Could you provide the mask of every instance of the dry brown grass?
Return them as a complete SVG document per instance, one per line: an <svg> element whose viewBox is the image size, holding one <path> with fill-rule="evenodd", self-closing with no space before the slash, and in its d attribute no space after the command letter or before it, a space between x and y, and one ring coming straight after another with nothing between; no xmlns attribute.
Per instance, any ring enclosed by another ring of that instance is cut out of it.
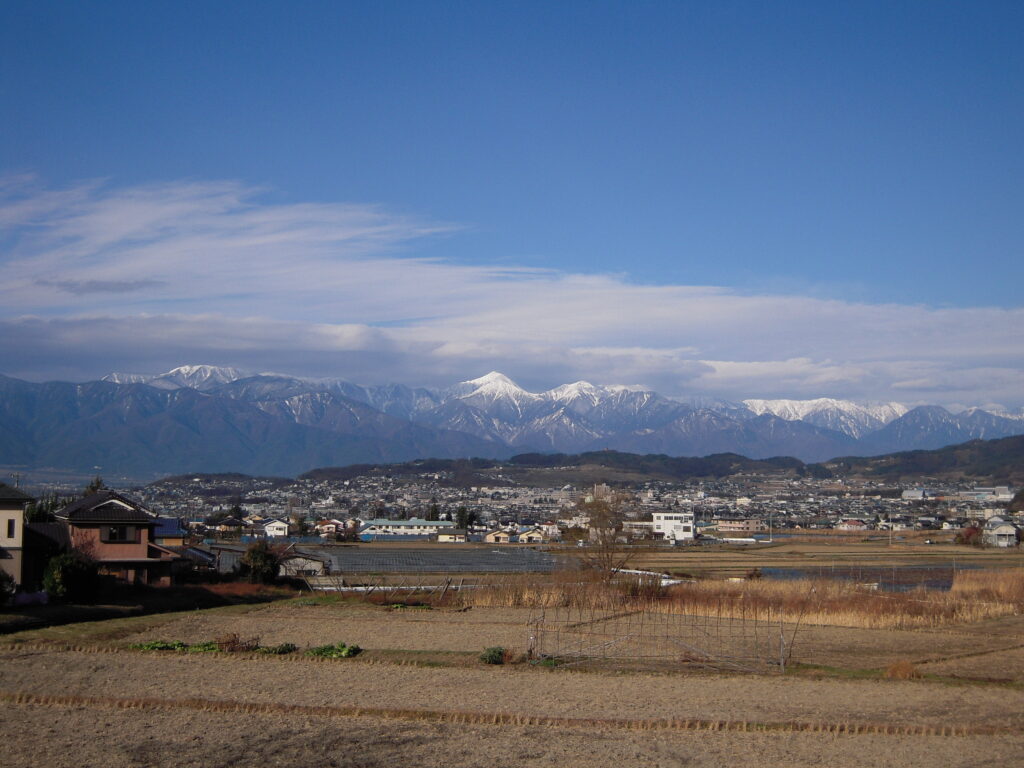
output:
<svg viewBox="0 0 1024 768"><path fill-rule="evenodd" d="M885 676L887 679L908 680L921 678L922 674L918 670L913 663L905 659L901 659L890 664L886 669Z"/></svg>
<svg viewBox="0 0 1024 768"><path fill-rule="evenodd" d="M671 588L670 598L680 608L693 613L720 612L724 615L736 615L737 611L778 610L790 620L799 620L806 624L827 625L872 629L915 629L973 622L1017 613L1018 604L1006 600L984 601L971 592L954 593L947 591L919 588L904 592L888 592L863 588L853 582L827 579L787 580L761 580L734 582L706 581Z"/></svg>
<svg viewBox="0 0 1024 768"><path fill-rule="evenodd" d="M221 651L234 653L241 652L251 652L257 650L260 646L260 641L258 637L243 639L236 633L228 633L219 636L213 641Z"/></svg>
<svg viewBox="0 0 1024 768"><path fill-rule="evenodd" d="M585 607L600 609L614 609L638 600L647 600L666 595L656 578L630 578L611 581L596 570L582 569L555 572L545 577L529 574L502 576L475 589L449 593L445 601L447 605L463 607L528 608Z"/></svg>
<svg viewBox="0 0 1024 768"><path fill-rule="evenodd" d="M203 590L215 595L231 599L262 599L285 598L296 596L297 592L292 588L270 585L256 584L240 581L225 582L201 585Z"/></svg>
<svg viewBox="0 0 1024 768"><path fill-rule="evenodd" d="M293 715L336 718L374 717L379 719L498 726L528 726L558 728L616 729L638 731L724 731L741 732L760 731L807 732L839 735L876 734L894 735L953 736L1015 734L1020 732L1019 727L975 726L941 726L864 722L776 721L682 718L643 719L639 718L593 718L541 715L520 713L357 706L324 706L262 702L258 703L229 700L187 699L68 695L48 695L22 691L0 691L0 701L9 706L96 708L144 711L164 711L187 710L206 713L242 713L250 715Z"/></svg>
<svg viewBox="0 0 1024 768"><path fill-rule="evenodd" d="M1024 610L1024 569L1005 568L1001 569L975 570L959 571L955 575L950 594L965 599L1016 605L1019 610Z"/></svg>
<svg viewBox="0 0 1024 768"><path fill-rule="evenodd" d="M958 572L952 591L919 588L903 592L872 590L846 580L836 579L701 581L662 588L656 579L633 578L610 581L588 571L565 571L539 580L536 576L508 577L482 588L449 594L446 603L461 606L525 608L583 607L605 610L635 608L724 617L782 616L789 622L871 629L917 629L968 623L1019 613L1024 607L1024 573L1013 570Z"/></svg>

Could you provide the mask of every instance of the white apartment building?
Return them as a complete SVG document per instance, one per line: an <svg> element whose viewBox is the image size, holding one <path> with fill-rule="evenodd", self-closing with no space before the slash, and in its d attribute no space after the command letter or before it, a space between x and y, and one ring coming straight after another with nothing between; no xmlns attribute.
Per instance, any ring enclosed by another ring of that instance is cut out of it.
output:
<svg viewBox="0 0 1024 768"><path fill-rule="evenodd" d="M692 511L676 509L670 512L653 512L653 529L655 536L660 536L667 540L680 541L693 540L695 536L694 516Z"/></svg>
<svg viewBox="0 0 1024 768"><path fill-rule="evenodd" d="M455 522L441 520L433 521L417 518L413 518L406 520L397 520L377 519L366 521L358 534L363 538L371 538L379 536L404 535L410 535L427 537L436 535L442 530L447 531L455 528Z"/></svg>

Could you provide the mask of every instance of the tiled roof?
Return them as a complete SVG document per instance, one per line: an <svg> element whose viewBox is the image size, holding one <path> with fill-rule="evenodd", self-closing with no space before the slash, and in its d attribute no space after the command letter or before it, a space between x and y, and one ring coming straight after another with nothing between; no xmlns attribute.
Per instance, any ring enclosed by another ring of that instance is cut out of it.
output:
<svg viewBox="0 0 1024 768"><path fill-rule="evenodd" d="M0 501L7 502L15 502L24 503L33 501L33 497L29 496L18 489L5 483L0 483Z"/></svg>
<svg viewBox="0 0 1024 768"><path fill-rule="evenodd" d="M58 513L59 517L65 518L71 523L154 523L155 519L139 504L112 491L101 491L70 504Z"/></svg>
<svg viewBox="0 0 1024 768"><path fill-rule="evenodd" d="M181 522L178 518L157 517L154 521L156 524L153 535L158 536L172 537L182 535L184 532Z"/></svg>
<svg viewBox="0 0 1024 768"><path fill-rule="evenodd" d="M62 549L70 549L71 543L67 527L64 523L56 522L48 523L29 523L26 527L27 534L31 536L35 535Z"/></svg>

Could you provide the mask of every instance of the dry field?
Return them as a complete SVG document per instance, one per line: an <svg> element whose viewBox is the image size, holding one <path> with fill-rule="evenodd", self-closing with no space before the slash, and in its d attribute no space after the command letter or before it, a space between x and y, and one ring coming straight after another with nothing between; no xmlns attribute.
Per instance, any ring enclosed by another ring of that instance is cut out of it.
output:
<svg viewBox="0 0 1024 768"><path fill-rule="evenodd" d="M808 531L799 537L779 539L774 543L742 546L655 548L638 548L630 562L630 567L714 577L740 576L753 567L804 569L826 575L834 568L923 567L946 566L993 568L997 567L1024 568L1024 551L983 549L953 545L951 531L905 532L890 545L884 534L844 533L832 531L816 533ZM939 543L925 544L926 539Z"/></svg>
<svg viewBox="0 0 1024 768"><path fill-rule="evenodd" d="M476 658L484 646L525 647L530 607L398 608L327 598L300 598L279 603L143 617L39 630L0 638L0 733L4 766L224 766L253 762L260 765L411 766L675 766L679 765L1018 766L1024 743L1024 615L925 629L886 630L811 625L800 627L790 674L760 676L707 672L620 672L541 668L523 663L487 667ZM320 660L303 656L137 651L128 645L148 640L204 642L229 633L259 638L263 646L289 642L305 647L342 641L368 649L353 659ZM887 680L882 671L900 659L911 662L923 679Z"/></svg>
<svg viewBox="0 0 1024 768"><path fill-rule="evenodd" d="M6 709L0 717L0 739L6 744L4 765L13 768L76 768L80 766L196 768L231 768L238 765L289 766L303 765L346 768L391 768L398 765L426 768L513 768L524 766L654 768L742 766L843 766L873 768L879 766L964 768L1018 765L1024 739L1012 736L953 738L919 736L835 735L815 733L643 732L604 728L506 726L500 727L350 717L339 719L326 716L144 711L122 711L101 707L49 707L19 706Z"/></svg>

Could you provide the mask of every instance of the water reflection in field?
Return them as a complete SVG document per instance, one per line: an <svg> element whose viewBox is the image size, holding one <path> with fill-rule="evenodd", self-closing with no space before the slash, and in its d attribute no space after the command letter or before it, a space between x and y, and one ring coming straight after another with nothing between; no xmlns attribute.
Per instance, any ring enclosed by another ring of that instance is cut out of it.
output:
<svg viewBox="0 0 1024 768"><path fill-rule="evenodd" d="M950 590L956 573L966 570L975 570L978 566L957 564L952 562L945 564L898 566L846 566L834 565L811 568L789 568L767 567L758 569L764 578L785 579L839 579L878 588L886 591L903 592L918 588Z"/></svg>

